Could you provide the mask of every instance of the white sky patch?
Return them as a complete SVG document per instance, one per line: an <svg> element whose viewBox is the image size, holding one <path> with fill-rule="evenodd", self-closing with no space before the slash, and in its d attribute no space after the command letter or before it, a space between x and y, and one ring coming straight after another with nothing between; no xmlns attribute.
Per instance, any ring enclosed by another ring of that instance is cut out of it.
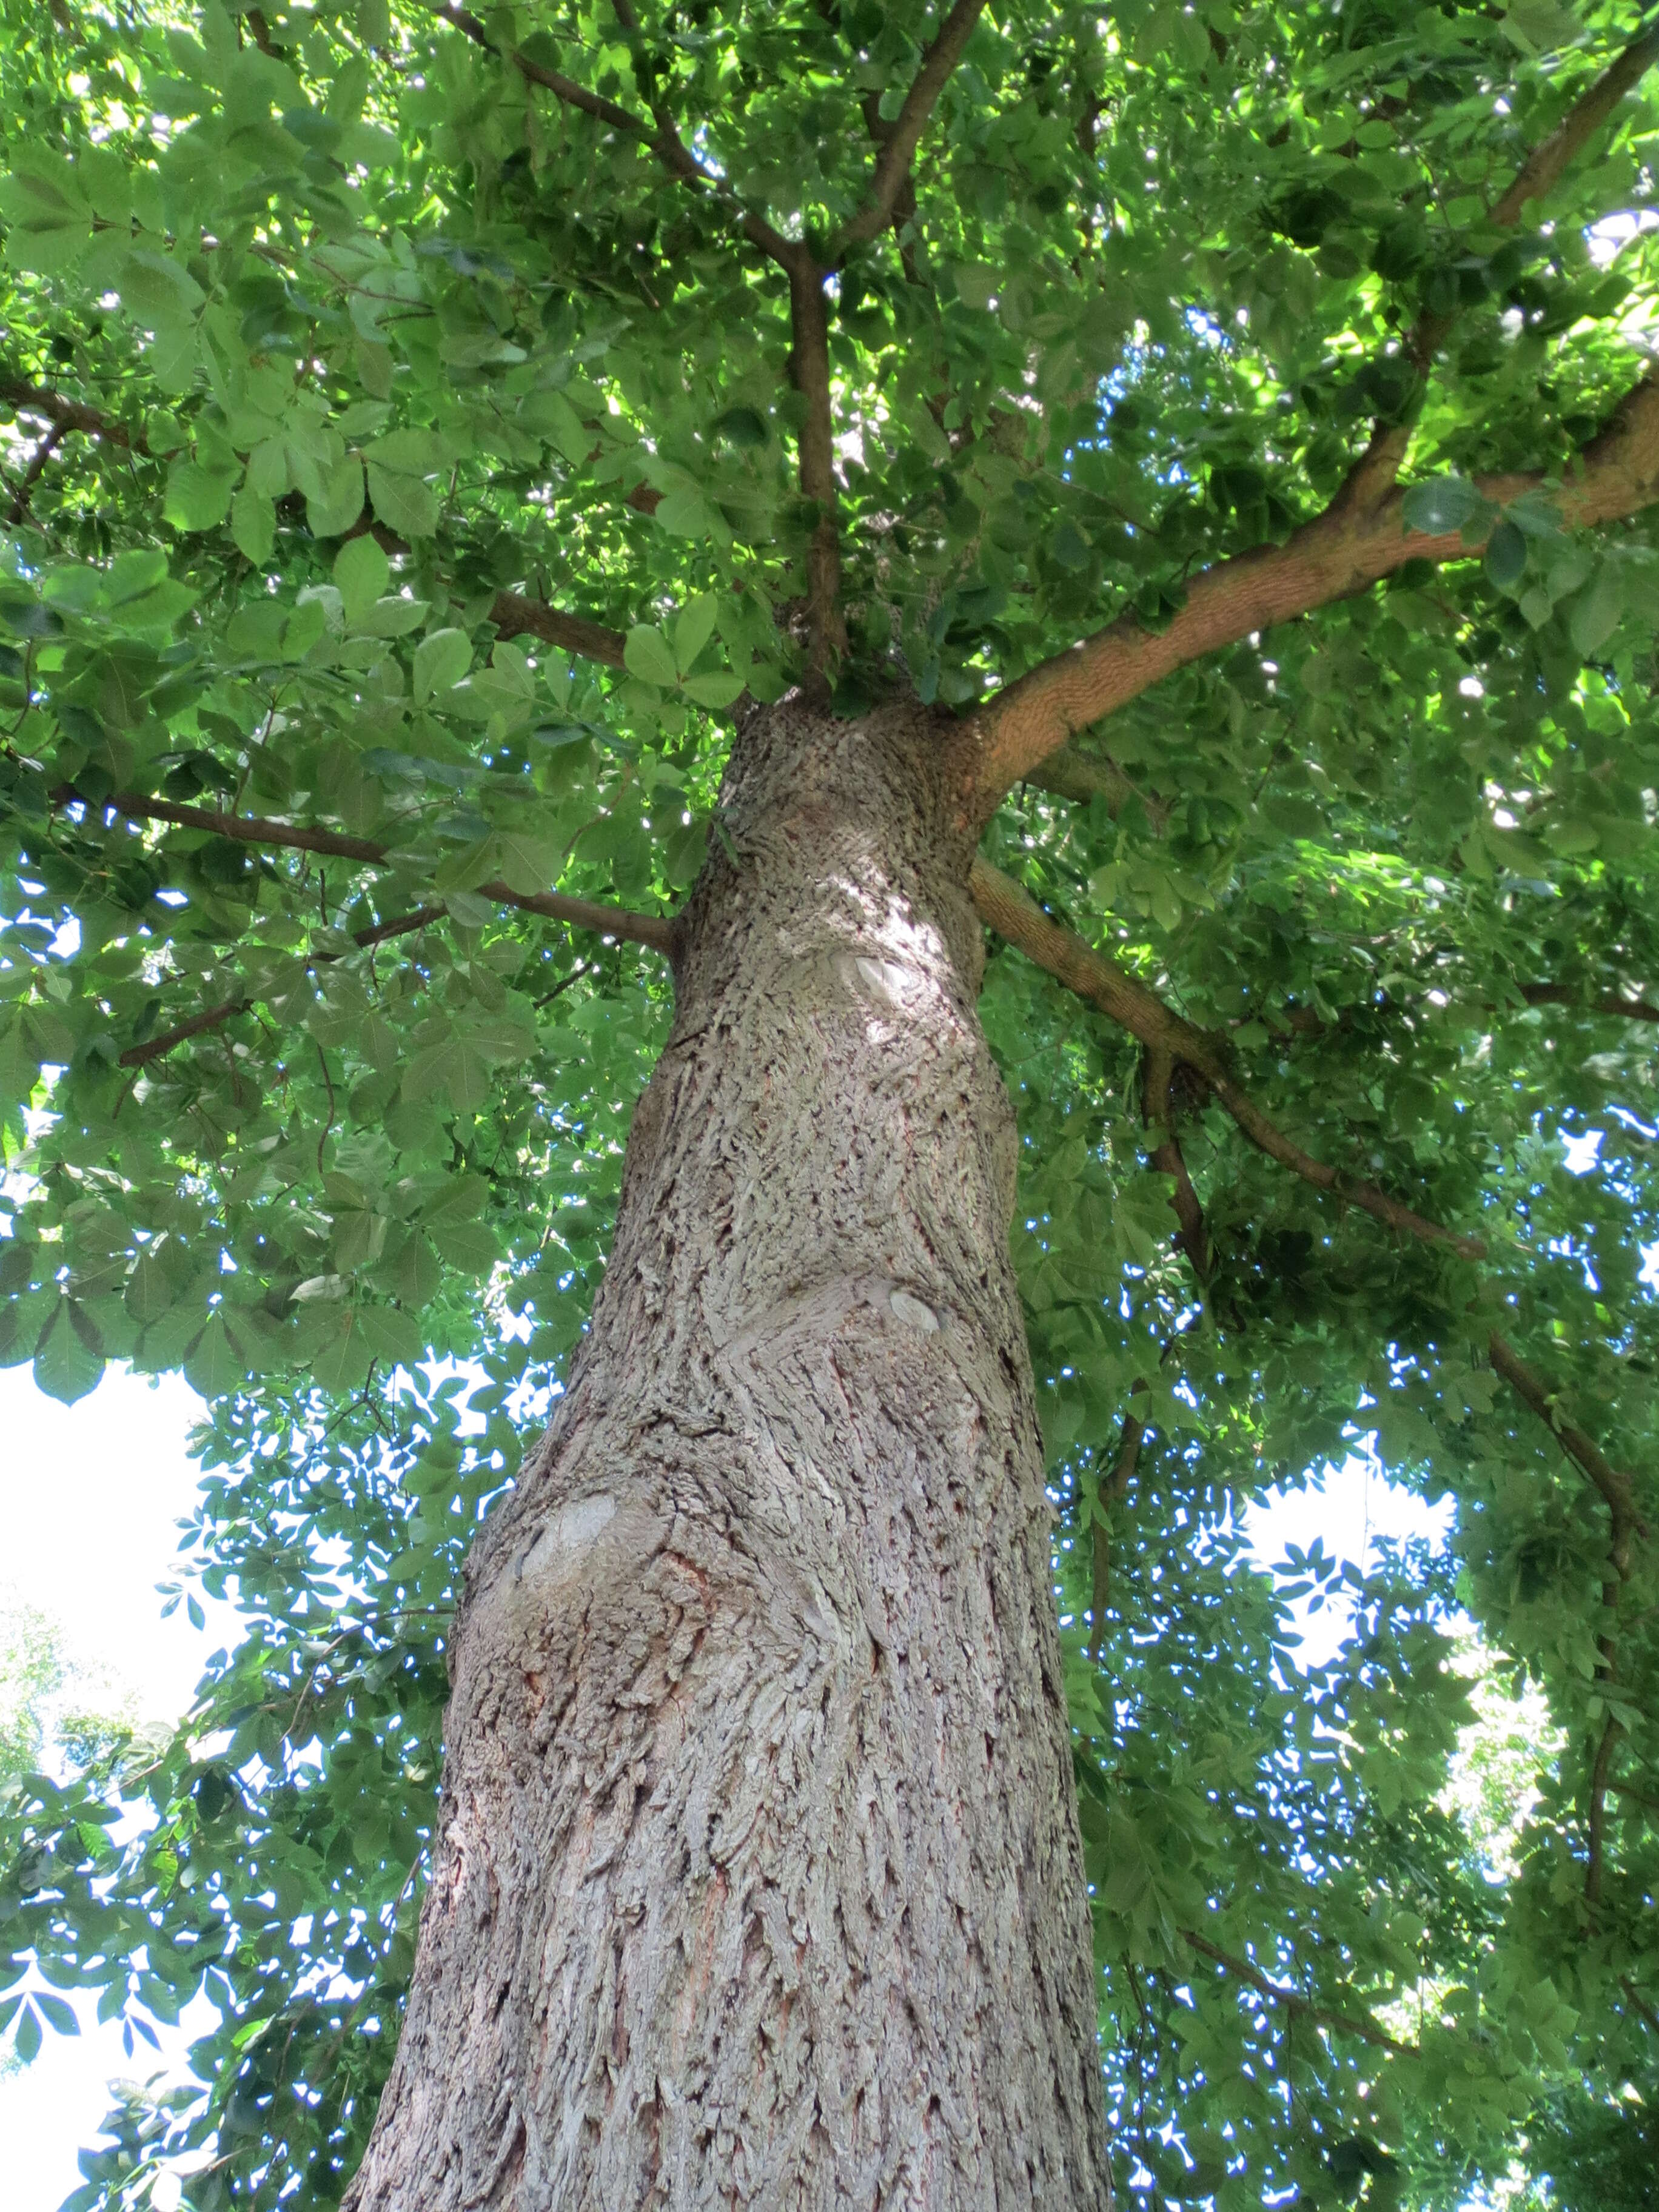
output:
<svg viewBox="0 0 1659 2212"><path fill-rule="evenodd" d="M1455 1510L1449 1494L1432 1503L1389 1480L1368 1438L1360 1440L1340 1465L1327 1464L1321 1480L1303 1486L1276 1487L1243 1515L1243 1528L1258 1565L1271 1571L1284 1558L1287 1544L1309 1552L1317 1540L1326 1557L1351 1563L1364 1574L1375 1562L1374 1547L1377 1539L1422 1539L1439 1552L1448 1542ZM1296 1660L1302 1669L1330 1662L1352 1633L1353 1592L1336 1586L1322 1604L1317 1590L1292 1603L1291 1613L1301 1640Z"/></svg>
<svg viewBox="0 0 1659 2212"><path fill-rule="evenodd" d="M203 1401L178 1377L153 1387L125 1368L112 1367L94 1394L67 1408L40 1393L27 1366L0 1370L0 1516L8 1591L46 1615L61 1630L65 1657L107 1672L118 1691L130 1691L143 1719L174 1720L187 1709L209 1656L236 1636L234 1611L204 1596L205 1630L192 1630L182 1608L163 1621L156 1584L176 1574L176 1522L193 1506L198 1471L187 1456L187 1431L204 1413ZM163 2030L161 2054L137 2041L132 2058L124 2052L118 2023L95 2024L96 1991L70 1998L83 2027L75 2039L49 2034L37 2061L0 2085L5 2212L53 2212L82 2181L76 2154L92 2142L111 2103L111 2079L185 2078L188 2044L213 2026L214 2010L198 2000L174 2030Z"/></svg>

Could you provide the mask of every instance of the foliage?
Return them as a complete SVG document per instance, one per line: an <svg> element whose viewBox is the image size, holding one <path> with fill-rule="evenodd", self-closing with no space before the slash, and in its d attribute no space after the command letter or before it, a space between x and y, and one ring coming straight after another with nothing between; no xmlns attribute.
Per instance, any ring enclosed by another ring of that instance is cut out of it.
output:
<svg viewBox="0 0 1659 2212"><path fill-rule="evenodd" d="M1135 1L1111 11L1017 0L976 18L890 208L858 221L939 20L914 5L499 8L483 21L380 0L227 11L5 3L3 397L13 416L0 608L0 1093L6 1164L0 1353L70 1401L114 1358L185 1375L210 1403L189 1571L245 1622L165 1748L22 1785L0 1825L8 1982L88 1987L141 2038L204 1990L222 2021L194 2052L207 2095L129 2105L74 2203L138 2207L182 2157L195 2204L334 2204L362 2148L395 2036L438 1780L447 1623L468 1539L556 1391L603 1263L630 1107L667 1030L663 924L697 870L737 704L822 679L849 716L897 685L965 713L1113 617L1150 653L1220 562L1276 574L1370 447L1429 554L1352 592L1327 570L1288 619L1206 644L1004 799L986 854L1211 1041L1183 1072L1011 949L994 952L983 1004L1025 1140L1015 1238L1060 1510L1056 1556L1121 2185L1129 2200L1452 2208L1507 2176L1571 2208L1644 2201L1659 2087L1659 1650L1644 1516L1654 1509L1652 981L1659 975L1651 520L1567 529L1571 462L1634 381L1652 316L1653 94L1637 77L1516 216L1502 195L1638 29L1634 8ZM1242 1532L1249 1503L1370 1437L1395 1481L1456 1503L1451 1555L1382 1551L1363 1574L1315 1550L1261 1573ZM1470 1711L1454 1657L1461 1609L1551 1717L1532 1753L1536 1804L1497 1864L1480 1820L1444 1790ZM839 240L818 384L791 262ZM1297 1672L1291 1606L1353 1608L1338 1660ZM1224 1084L1336 1182L1325 1190L1248 1138Z"/></svg>

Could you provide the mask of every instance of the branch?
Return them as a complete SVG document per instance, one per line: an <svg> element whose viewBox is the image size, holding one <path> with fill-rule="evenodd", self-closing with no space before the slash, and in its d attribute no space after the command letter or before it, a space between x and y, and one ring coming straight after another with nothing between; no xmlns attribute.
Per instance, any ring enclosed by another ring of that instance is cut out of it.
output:
<svg viewBox="0 0 1659 2212"><path fill-rule="evenodd" d="M1176 1242L1187 1255L1201 1285L1207 1287L1212 1270L1213 1255L1203 1208L1191 1180L1176 1131L1174 1098L1176 1065L1172 1054L1162 1047L1147 1049L1144 1091L1146 1119L1160 1126L1164 1135L1151 1156L1152 1167L1174 1178L1175 1188L1170 1200L1179 1224Z"/></svg>
<svg viewBox="0 0 1659 2212"><path fill-rule="evenodd" d="M562 650L617 670L624 667L624 635L582 617L563 614L543 602L514 592L499 592L490 609L489 618L501 636L507 639L528 634Z"/></svg>
<svg viewBox="0 0 1659 2212"><path fill-rule="evenodd" d="M1025 891L978 856L970 873L969 890L982 920L1037 964L1126 1028L1152 1051L1163 1050L1198 1074L1252 1143L1310 1184L1353 1204L1392 1229L1470 1258L1480 1257L1486 1249L1480 1237L1455 1233L1425 1218L1365 1180L1352 1180L1307 1154L1281 1133L1231 1079L1221 1042L1175 1013L1127 972L1044 914Z"/></svg>
<svg viewBox="0 0 1659 2212"><path fill-rule="evenodd" d="M1659 2014L1639 1994L1628 1978L1622 1978L1620 1985L1626 1997L1650 2028L1659 2035Z"/></svg>
<svg viewBox="0 0 1659 2212"><path fill-rule="evenodd" d="M164 821L251 845L268 845L348 858L374 866L386 862L389 850L379 842L309 826L228 814L173 802L140 793L118 793L103 800L90 800L70 786L60 786L50 794L55 805L81 804L89 814L112 811L133 819ZM676 944L674 924L670 918L643 915L555 892L524 893L497 878L473 886L478 896L616 939L638 943L672 957Z"/></svg>
<svg viewBox="0 0 1659 2212"><path fill-rule="evenodd" d="M811 666L820 680L827 678L831 663L846 649L846 632L840 610L841 556L836 511L839 490L834 468L833 416L830 378L827 311L823 289L824 273L804 251L788 264L793 342L789 360L790 379L805 402L805 418L799 439L799 486L804 497L816 503L817 514L807 553L807 608L811 633Z"/></svg>
<svg viewBox="0 0 1659 2212"><path fill-rule="evenodd" d="M1070 745L1062 745L1042 760L1026 779L1038 787L1085 805L1099 796L1115 821L1133 799L1141 803L1155 835L1163 835L1171 811L1168 801L1142 791L1110 757L1092 756Z"/></svg>
<svg viewBox="0 0 1659 2212"><path fill-rule="evenodd" d="M488 617L502 637L530 634L578 656L617 668L623 667L623 635L580 617L567 615L516 592L502 591L493 603ZM0 380L0 403L17 411L36 413L54 427L51 444L71 429L142 454L149 453L143 430L134 433L88 405L67 399L52 390L15 380ZM371 534L391 553L404 554L410 549L404 543L366 519L346 535ZM661 494L642 485L624 496L626 503L650 514L660 501ZM32 465L29 481L40 471Z"/></svg>
<svg viewBox="0 0 1659 2212"><path fill-rule="evenodd" d="M1415 559L1441 563L1474 556L1485 539L1411 531L1403 521L1403 495L1395 490L1370 510L1356 511L1334 503L1278 546L1263 546L1216 563L1195 578L1182 611L1161 631L1148 630L1128 611L1083 642L1048 659L988 702L970 727L963 800L969 817L988 820L1004 794L1079 730L1104 718L1180 668L1253 634L1358 592ZM1630 515L1659 497L1659 373L1649 371L1558 489L1540 472L1478 479L1481 494L1500 509L1529 492L1547 489L1566 528L1586 528Z"/></svg>
<svg viewBox="0 0 1659 2212"><path fill-rule="evenodd" d="M1504 230L1515 227L1528 203L1543 198L1624 96L1659 56L1659 27L1633 41L1607 69L1547 139L1529 154L1510 185L1486 218L1488 224ZM1408 447L1417 410L1414 404L1407 419L1377 425L1364 453L1337 495L1338 504L1363 508L1374 505L1392 487ZM1457 311L1435 315L1424 309L1406 337L1402 350L1421 378L1426 379L1433 357L1459 319Z"/></svg>
<svg viewBox="0 0 1659 2212"><path fill-rule="evenodd" d="M16 526L27 514L33 490L61 441L67 432L67 425L52 424L40 441L16 489L7 519L8 526Z"/></svg>
<svg viewBox="0 0 1659 2212"><path fill-rule="evenodd" d="M982 920L1035 962L1138 1036L1152 1053L1170 1053L1201 1078L1249 1140L1310 1183L1356 1204L1388 1226L1472 1260L1486 1255L1482 1239L1457 1234L1414 1212L1369 1182L1350 1182L1294 1146L1229 1078L1218 1041L1174 1013L1138 981L1042 912L1027 893L978 857L970 875L970 891ZM1545 1385L1499 1334L1492 1330L1487 1341L1494 1368L1535 1415L1543 1420L1607 1504L1611 1518L1610 1559L1620 1580L1629 1576L1631 1539L1649 1534L1630 1476L1614 1467L1585 1432L1560 1417Z"/></svg>
<svg viewBox="0 0 1659 2212"><path fill-rule="evenodd" d="M931 47L927 51L900 112L877 158L872 191L867 201L842 228L830 252L830 266L839 267L852 247L872 240L888 224L908 176L915 149L945 86L954 70L983 9L985 0L957 0Z"/></svg>
<svg viewBox="0 0 1659 2212"><path fill-rule="evenodd" d="M216 1027L249 1008L253 1000L246 997L226 1001L200 1012L167 1031L124 1051L118 1057L118 1066L141 1068L196 1036ZM406 915L353 933L358 947L367 947L416 931L442 917L446 909L441 905L419 908ZM345 956L320 951L307 964L308 968L331 963Z"/></svg>
<svg viewBox="0 0 1659 2212"><path fill-rule="evenodd" d="M1417 2056L1414 2046L1401 2043L1368 2020L1331 2009L1271 1979L1249 1962L1227 1952L1188 1929L1182 1930L1183 1940L1194 1950L1213 1960L1265 1996L1293 2013L1303 2013L1322 2026L1354 2036L1372 2045L1403 2056Z"/></svg>
<svg viewBox="0 0 1659 2212"><path fill-rule="evenodd" d="M1545 984L1522 986L1520 994L1528 1006L1559 1005L1583 1012L1659 1023L1659 1006L1643 1000L1628 1000L1617 994L1586 998L1569 986Z"/></svg>
<svg viewBox="0 0 1659 2212"><path fill-rule="evenodd" d="M100 410L67 398L52 390L20 379L0 379L0 403L14 410L29 412L40 416L63 434L76 430L127 450L146 453L149 447L142 432L135 433L103 415Z"/></svg>
<svg viewBox="0 0 1659 2212"><path fill-rule="evenodd" d="M732 203L744 233L765 255L787 267L799 249L763 217L740 205L721 176L696 160L664 116L658 115L651 126L635 114L515 49L498 49L481 20L453 0L425 0L435 15L483 48L506 60L528 81L549 91L563 102L634 138L653 152L670 173L684 182L709 187L720 198Z"/></svg>
<svg viewBox="0 0 1659 2212"><path fill-rule="evenodd" d="M1586 1903L1594 1907L1601 1901L1606 1837L1606 1800L1612 1761L1625 1731L1619 1719L1609 1712L1600 1741L1591 1774L1589 1816L1586 1826L1587 1857L1584 1891Z"/></svg>
<svg viewBox="0 0 1659 2212"><path fill-rule="evenodd" d="M1492 1364L1530 1411L1548 1427L1607 1504L1612 1526L1610 1557L1621 1581L1629 1576L1631 1538L1647 1534L1631 1478L1614 1467L1585 1432L1562 1419L1544 1384L1496 1330L1488 1338Z"/></svg>

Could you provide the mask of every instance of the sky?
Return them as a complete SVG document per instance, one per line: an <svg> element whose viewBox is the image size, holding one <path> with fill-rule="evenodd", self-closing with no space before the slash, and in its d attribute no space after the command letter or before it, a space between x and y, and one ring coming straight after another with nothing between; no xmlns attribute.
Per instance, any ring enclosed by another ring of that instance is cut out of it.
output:
<svg viewBox="0 0 1659 2212"><path fill-rule="evenodd" d="M229 1609L209 1611L204 1630L192 1630L182 1609L164 1621L155 1585L173 1575L178 1521L193 1505L196 1471L186 1455L187 1431L203 1410L198 1397L178 1377L155 1385L113 1367L91 1395L68 1408L45 1396L27 1366L0 1370L0 1594L36 1607L60 1628L65 1656L107 1679L118 1698L129 1692L140 1719L175 1719L185 1711L209 1655L227 1641ZM53 2212L81 2180L76 2153L94 2137L109 2103L106 2085L112 2077L146 2078L161 2062L141 2044L137 2062L124 2055L118 2025L94 2023L95 1993L76 2006L84 2024L79 2039L48 2038L36 2063L0 2084L0 2201L6 2212ZM173 2057L181 2071L183 2049L211 2014L191 2026L188 2013Z"/></svg>

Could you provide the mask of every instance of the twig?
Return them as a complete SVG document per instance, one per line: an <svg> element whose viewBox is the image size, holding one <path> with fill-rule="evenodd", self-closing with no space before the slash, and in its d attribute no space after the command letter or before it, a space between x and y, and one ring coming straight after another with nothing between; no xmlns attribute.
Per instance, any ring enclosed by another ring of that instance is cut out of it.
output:
<svg viewBox="0 0 1659 2212"><path fill-rule="evenodd" d="M68 431L68 424L53 423L39 442L16 489L8 517L8 526L16 526L27 513L31 494L52 455Z"/></svg>
<svg viewBox="0 0 1659 2212"><path fill-rule="evenodd" d="M323 1131L319 1133L316 1151L318 1172L320 1178L324 1173L324 1150L326 1139L335 1125L336 1113L336 1098L331 1075L327 1066L325 1054L320 1042L317 1042L316 1047L328 1097L328 1117Z"/></svg>

